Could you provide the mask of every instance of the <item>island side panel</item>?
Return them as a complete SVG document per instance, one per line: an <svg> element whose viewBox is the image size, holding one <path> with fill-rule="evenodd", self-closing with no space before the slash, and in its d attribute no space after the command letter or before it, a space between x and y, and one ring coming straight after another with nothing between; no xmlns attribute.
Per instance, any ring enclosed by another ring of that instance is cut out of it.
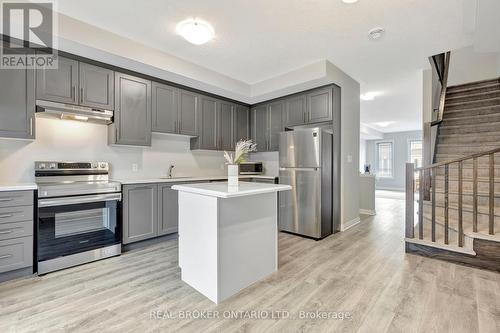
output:
<svg viewBox="0 0 500 333"><path fill-rule="evenodd" d="M223 300L235 294L241 290L277 271L278 255L278 241L277 236L278 232L277 217L277 193L267 193L266 194L252 195L219 200L219 300Z"/></svg>
<svg viewBox="0 0 500 333"><path fill-rule="evenodd" d="M179 265L181 268L181 279L204 295L212 301L218 303L218 287L217 229L218 215L217 198L179 191Z"/></svg>

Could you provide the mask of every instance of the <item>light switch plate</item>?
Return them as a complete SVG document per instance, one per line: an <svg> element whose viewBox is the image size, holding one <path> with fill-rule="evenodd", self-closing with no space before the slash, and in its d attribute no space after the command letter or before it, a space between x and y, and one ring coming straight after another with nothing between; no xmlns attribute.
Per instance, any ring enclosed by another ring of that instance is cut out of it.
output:
<svg viewBox="0 0 500 333"><path fill-rule="evenodd" d="M133 165L132 163L132 170L133 172L137 172L138 170L138 164L134 163Z"/></svg>
<svg viewBox="0 0 500 333"><path fill-rule="evenodd" d="M347 157L347 159L348 163L352 163L353 160L352 155L349 154Z"/></svg>

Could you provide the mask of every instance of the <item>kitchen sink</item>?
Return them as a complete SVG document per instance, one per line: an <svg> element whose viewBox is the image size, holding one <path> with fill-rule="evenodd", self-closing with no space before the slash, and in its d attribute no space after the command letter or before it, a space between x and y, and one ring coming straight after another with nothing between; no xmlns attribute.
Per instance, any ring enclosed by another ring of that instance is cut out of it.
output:
<svg viewBox="0 0 500 333"><path fill-rule="evenodd" d="M174 180L179 179L192 178L194 177L186 176L179 176L171 177L165 176L161 176L160 179L170 179Z"/></svg>

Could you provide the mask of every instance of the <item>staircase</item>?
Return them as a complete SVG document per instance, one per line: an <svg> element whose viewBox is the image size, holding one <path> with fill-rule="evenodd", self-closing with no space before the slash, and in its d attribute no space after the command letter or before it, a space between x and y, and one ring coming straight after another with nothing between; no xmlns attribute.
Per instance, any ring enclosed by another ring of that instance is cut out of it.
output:
<svg viewBox="0 0 500 333"><path fill-rule="evenodd" d="M414 209L407 200L407 242L413 245L412 249L423 249L419 245L441 249L447 258L453 257L450 253L461 254L463 260L457 260L472 265L500 270L500 79L492 79L445 88L444 105L439 121L435 149L434 164L417 170L419 181L419 197L425 200L418 200L417 221L408 221L412 219L408 211ZM407 184L415 173L411 163L407 168ZM409 191L415 190L415 183L407 191L407 198L412 195ZM427 254L433 252L426 248Z"/></svg>

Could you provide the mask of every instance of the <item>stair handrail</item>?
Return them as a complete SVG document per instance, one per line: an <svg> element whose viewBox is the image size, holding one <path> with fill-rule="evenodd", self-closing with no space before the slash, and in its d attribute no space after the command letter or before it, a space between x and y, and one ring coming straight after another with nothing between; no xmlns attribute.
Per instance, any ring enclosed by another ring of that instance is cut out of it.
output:
<svg viewBox="0 0 500 333"><path fill-rule="evenodd" d="M415 174L418 173L419 184L418 189L419 196L418 205L418 236L419 240L424 240L423 215L423 201L426 200L424 193L425 184L422 184L428 174L429 178L430 189L429 198L431 202L431 242L436 242L436 172L439 168L444 167L444 244L449 245L449 225L448 221L449 215L449 166L453 164L458 164L458 247L464 247L463 210L463 162L469 160L473 161L473 171L472 179L473 185L472 194L473 198L472 227L473 232L478 232L478 158L489 156L489 183L488 204L489 208L488 235L495 235L495 200L495 154L500 152L500 147L494 149L472 154L466 156L416 168L414 163L406 163L406 199L405 234L407 239L412 239L415 237L414 232L414 210L415 192L416 188L415 183Z"/></svg>
<svg viewBox="0 0 500 333"><path fill-rule="evenodd" d="M438 116L437 120L433 121L430 126L438 125L442 121L444 112L446 94L448 82L448 78L451 52L449 51L443 54L431 57L436 65L436 69L438 70L438 74L441 84L441 90L440 95L438 112ZM442 74L437 65L437 56L443 56L443 63Z"/></svg>
<svg viewBox="0 0 500 333"><path fill-rule="evenodd" d="M417 172L423 170L425 170L443 166L451 164L465 161L471 159L478 158L497 153L500 153L500 147L486 151L481 152L458 158L445 161L436 163L426 166L419 167L414 169L416 173Z"/></svg>

